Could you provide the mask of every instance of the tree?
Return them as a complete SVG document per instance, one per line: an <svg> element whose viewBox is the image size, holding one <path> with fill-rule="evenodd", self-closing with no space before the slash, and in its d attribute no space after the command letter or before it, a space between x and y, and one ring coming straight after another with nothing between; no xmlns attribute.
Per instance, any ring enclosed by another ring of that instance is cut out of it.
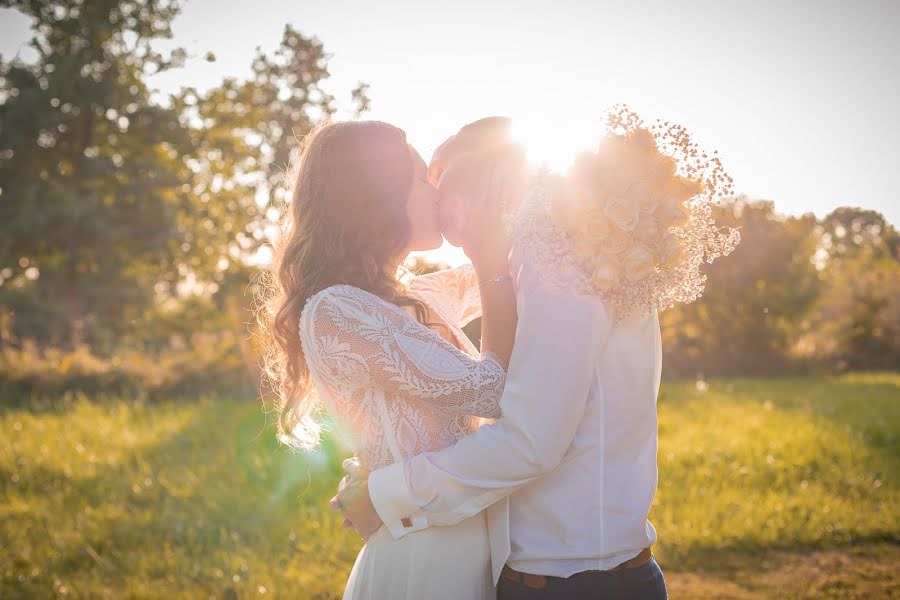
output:
<svg viewBox="0 0 900 600"><path fill-rule="evenodd" d="M895 368L900 362L900 236L892 225L878 212L842 206L825 217L817 229L819 250L817 258L823 271L823 288L810 317L811 331L803 338L803 349L810 359L828 368Z"/></svg>
<svg viewBox="0 0 900 600"><path fill-rule="evenodd" d="M803 320L819 292L820 278L811 260L815 251L814 229L817 222L813 215L783 218L775 213L773 203L768 201L751 202L742 197L715 208L715 219L721 225L741 228L741 243L731 255L708 266L705 272L709 278L703 296L692 304L677 306L660 314L663 333L664 363L667 374L688 375L705 374L766 374L788 370L795 364L792 360L793 345L804 326Z"/></svg>
<svg viewBox="0 0 900 600"><path fill-rule="evenodd" d="M3 295L26 314L17 316L18 326L47 342L66 342L74 347L84 341L97 341L100 320L126 324L139 308L152 301L153 286L172 262L172 235L185 194L180 191L180 149L190 143L174 111L153 104L145 79L147 74L179 65L184 53L177 51L165 58L152 50L151 41L171 36L169 26L178 6L157 0L38 1L4 0L0 5L18 9L34 18L32 46L39 58L31 65L18 59L0 64L0 264L4 269L4 280L18 280L17 286L4 285Z"/></svg>
<svg viewBox="0 0 900 600"><path fill-rule="evenodd" d="M334 98L320 88L321 81L328 77L326 53L321 43L286 25L279 48L270 56L258 51L252 62L252 76L246 80L227 78L218 86L204 93L187 87L172 97L172 103L189 137L192 150L184 159L190 170L184 174L185 188L190 188L190 207L179 226L188 233L181 246L186 269L199 280L209 282L215 289L226 280L228 266L255 254L266 241L266 228L278 221L281 204L290 182L284 181L300 139L318 122L334 113Z"/></svg>
<svg viewBox="0 0 900 600"><path fill-rule="evenodd" d="M188 283L206 295L213 294L218 308L234 304L226 298L248 284L247 260L265 243L266 229L276 220L285 185L281 185L299 138L334 111L334 99L319 88L327 73L327 56L321 43L286 26L280 46L271 56L257 51L249 80L228 79L207 92L187 87L160 104L147 84L148 75L183 65L187 57L180 48L165 57L153 51L152 41L171 36L170 25L178 4L156 0L56 0L49 2L0 0L0 6L14 7L34 18L32 46L39 56L35 62L1 62L0 87L0 298L15 314L11 331L46 344L89 345L109 353L123 336L153 338L159 303L177 304ZM352 93L357 113L369 106L365 83Z"/></svg>
<svg viewBox="0 0 900 600"><path fill-rule="evenodd" d="M843 260L855 258L866 252L872 259L890 258L900 262L900 234L879 212L852 207L840 207L829 214L823 219L817 228L820 255L820 259L839 263Z"/></svg>

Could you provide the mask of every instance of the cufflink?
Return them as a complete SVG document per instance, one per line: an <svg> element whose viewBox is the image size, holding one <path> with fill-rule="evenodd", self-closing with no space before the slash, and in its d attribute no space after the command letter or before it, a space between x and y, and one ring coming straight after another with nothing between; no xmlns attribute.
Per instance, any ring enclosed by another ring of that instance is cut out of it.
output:
<svg viewBox="0 0 900 600"><path fill-rule="evenodd" d="M401 518L401 524L406 528L412 528L413 524L410 518L408 517L405 517Z"/></svg>

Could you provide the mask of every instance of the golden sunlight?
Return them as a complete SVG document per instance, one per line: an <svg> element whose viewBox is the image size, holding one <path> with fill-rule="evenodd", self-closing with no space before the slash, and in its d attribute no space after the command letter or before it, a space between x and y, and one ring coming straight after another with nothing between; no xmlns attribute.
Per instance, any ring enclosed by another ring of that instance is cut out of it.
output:
<svg viewBox="0 0 900 600"><path fill-rule="evenodd" d="M513 117L512 138L523 145L530 161L534 165L543 165L558 173L565 173L571 166L578 153L597 146L603 132L600 119L579 119L577 115L557 116L552 122L533 115L529 118Z"/></svg>

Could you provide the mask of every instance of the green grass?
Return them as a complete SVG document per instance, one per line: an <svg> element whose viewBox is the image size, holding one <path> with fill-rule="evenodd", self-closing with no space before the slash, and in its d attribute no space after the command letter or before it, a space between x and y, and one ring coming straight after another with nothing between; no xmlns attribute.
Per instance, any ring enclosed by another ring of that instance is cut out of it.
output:
<svg viewBox="0 0 900 600"><path fill-rule="evenodd" d="M253 597L338 598L361 541L345 529L326 505L340 477L340 461L349 451L328 440L314 457L291 454L273 440L273 428L254 401L210 397L144 405L125 398L72 398L0 406L0 597L123 597L216 598ZM691 382L664 383L660 398L660 481L651 517L659 533L657 552L674 598L838 597L845 598L900 597L900 374L855 374L832 378L725 379L709 381L709 390L701 391Z"/></svg>

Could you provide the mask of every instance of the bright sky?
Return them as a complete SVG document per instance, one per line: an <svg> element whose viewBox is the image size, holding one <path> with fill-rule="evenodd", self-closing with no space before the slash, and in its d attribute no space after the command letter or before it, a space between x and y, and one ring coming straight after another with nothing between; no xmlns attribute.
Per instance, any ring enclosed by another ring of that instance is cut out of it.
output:
<svg viewBox="0 0 900 600"><path fill-rule="evenodd" d="M900 201L895 178L900 171L900 76L900 1L779 0L647 1L640 2L491 0L350 2L346 0L255 0L251 2L189 0L174 25L175 42L199 57L211 50L219 59L210 65L197 58L183 71L158 77L154 83L165 91L189 83L204 89L227 75L247 75L254 48L274 49L286 23L320 39L331 54L331 78L324 87L347 109L350 91L360 80L371 84L372 111L365 116L398 124L427 161L436 145L462 125L481 116L500 114L514 116L535 156L559 167L598 136L600 115L611 103L626 102L648 119L661 117L684 124L705 147L718 149L740 193L773 200L780 213L824 215L841 204L880 210L895 225L900 224ZM6 9L0 12L0 54L12 56L27 37L27 23ZM444 249L433 257L456 264L462 256Z"/></svg>

